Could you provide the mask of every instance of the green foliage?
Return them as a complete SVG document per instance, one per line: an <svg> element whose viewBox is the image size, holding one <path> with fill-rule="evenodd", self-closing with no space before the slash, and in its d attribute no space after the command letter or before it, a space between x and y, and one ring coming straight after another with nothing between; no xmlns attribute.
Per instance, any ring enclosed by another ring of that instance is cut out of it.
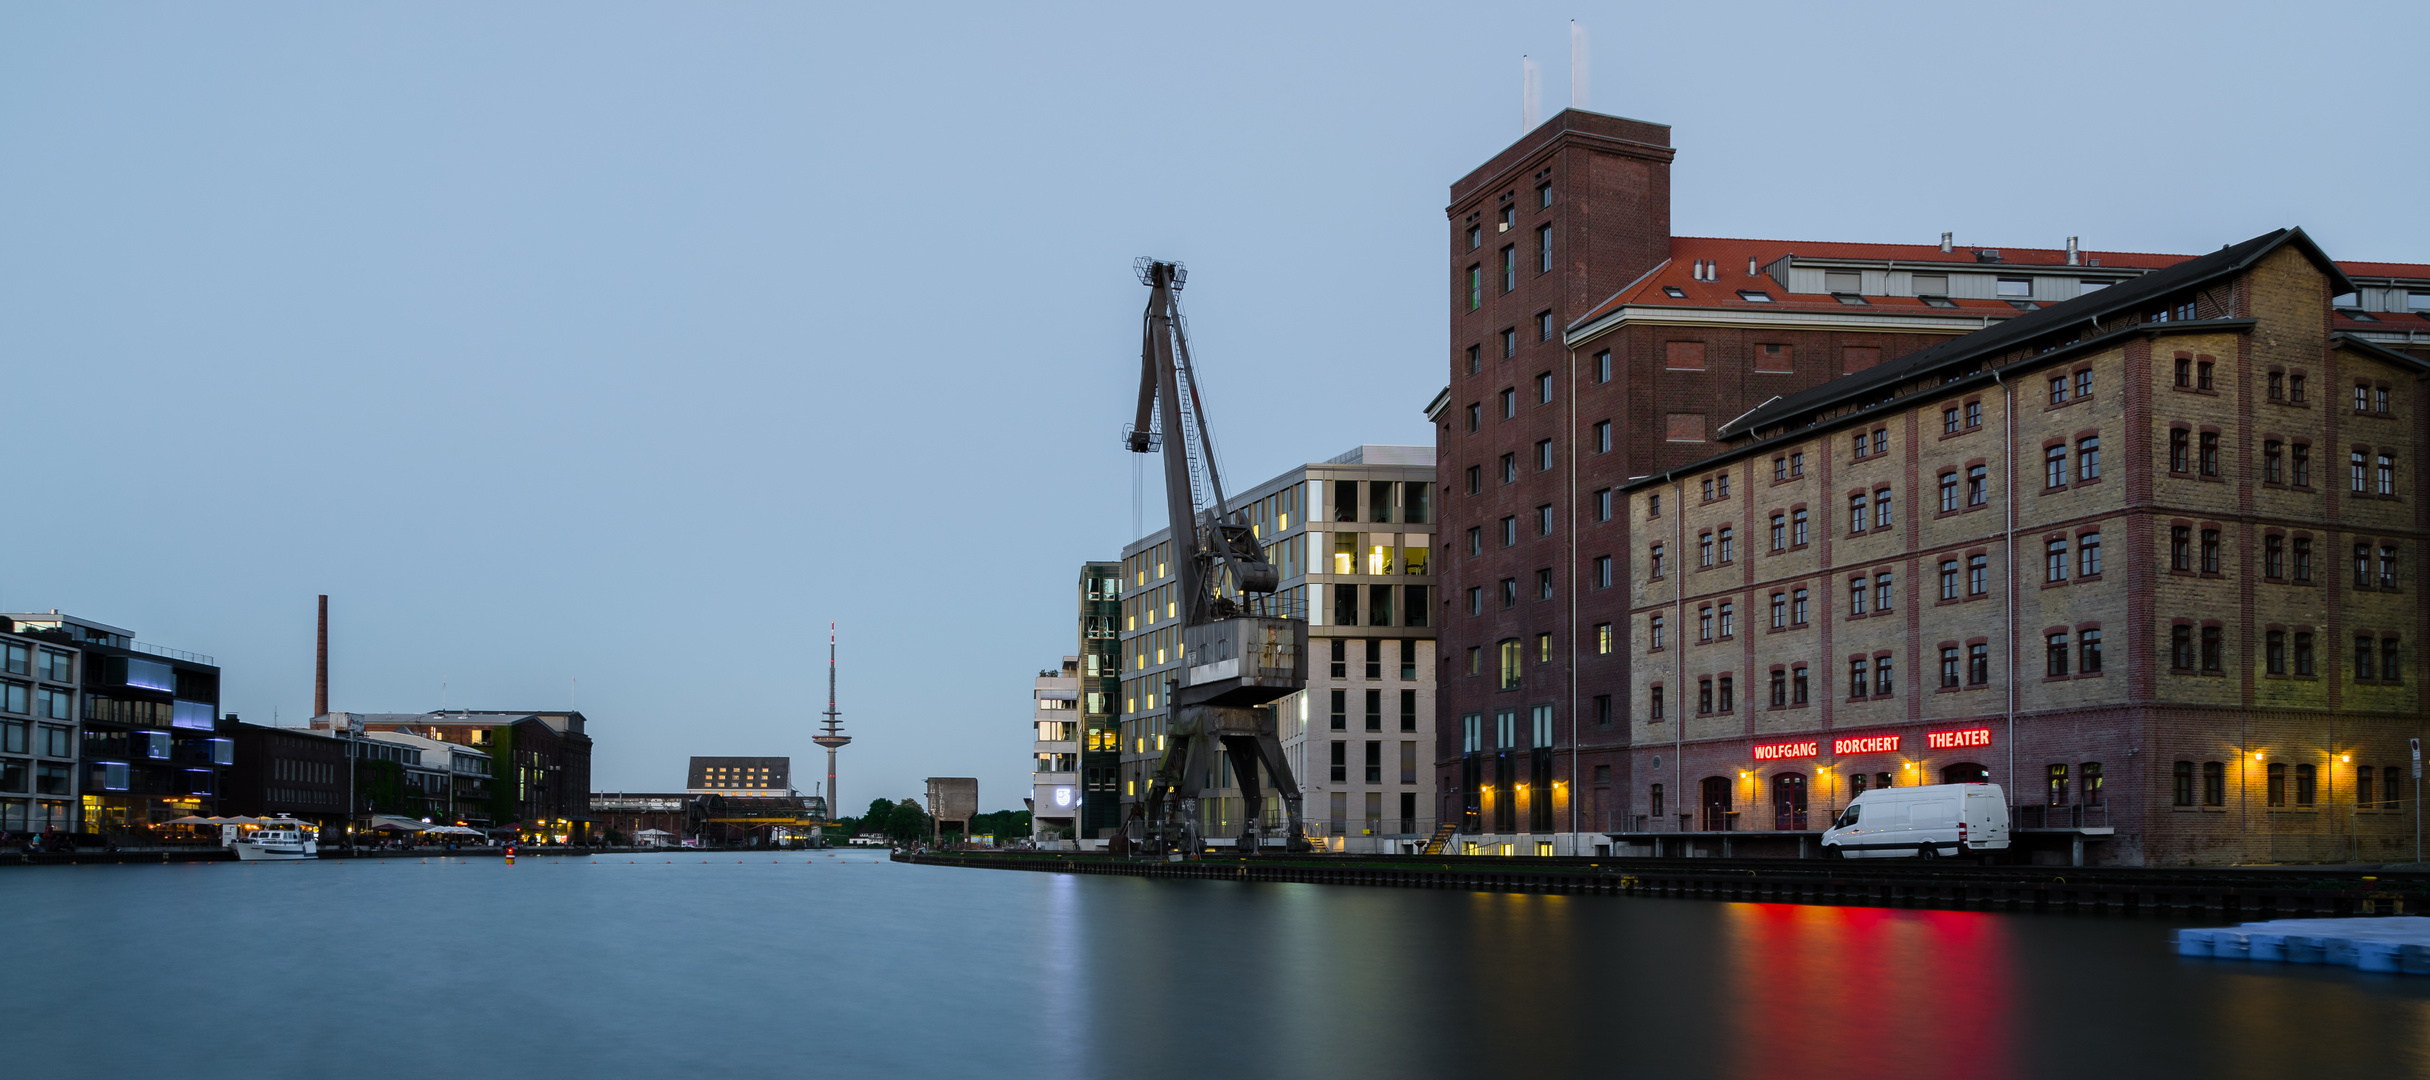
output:
<svg viewBox="0 0 2430 1080"><path fill-rule="evenodd" d="M930 835L931 819L914 799L905 799L895 805L887 817L884 832L889 839L898 844L909 844L927 841Z"/></svg>
<svg viewBox="0 0 2430 1080"><path fill-rule="evenodd" d="M897 804L889 800L879 798L873 799L864 815L856 823L857 827L850 835L869 833L891 834L889 828L890 820L896 809Z"/></svg>
<svg viewBox="0 0 2430 1080"><path fill-rule="evenodd" d="M972 835L992 835L1000 846L1029 835L1032 827L1030 810L1004 810L974 815L970 825Z"/></svg>
<svg viewBox="0 0 2430 1080"><path fill-rule="evenodd" d="M491 821L499 825L521 821L521 804L519 800L518 772L514 741L514 730L510 725L492 728L485 749L491 756Z"/></svg>

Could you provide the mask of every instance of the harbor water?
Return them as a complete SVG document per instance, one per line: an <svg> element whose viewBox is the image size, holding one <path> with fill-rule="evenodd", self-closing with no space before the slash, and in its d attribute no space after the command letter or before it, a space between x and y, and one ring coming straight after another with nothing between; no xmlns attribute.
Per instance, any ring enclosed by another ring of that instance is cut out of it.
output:
<svg viewBox="0 0 2430 1080"><path fill-rule="evenodd" d="M1648 1077L2173 1075L2231 1077L2430 1076L2430 979L2315 966L2228 964L2173 955L2170 923L2133 919L1071 876L891 864L871 852L691 854L279 863L1 868L0 1016L8 1017L8 1075L31 1077L842 1077L1641 1076Z"/></svg>

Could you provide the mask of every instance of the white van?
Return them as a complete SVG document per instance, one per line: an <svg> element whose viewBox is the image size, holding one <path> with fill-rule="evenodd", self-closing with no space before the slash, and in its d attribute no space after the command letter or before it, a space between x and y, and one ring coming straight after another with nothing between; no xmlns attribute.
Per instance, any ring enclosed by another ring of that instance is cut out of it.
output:
<svg viewBox="0 0 2430 1080"><path fill-rule="evenodd" d="M1858 795L1822 836L1825 857L1911 857L1932 858L2008 849L2010 840L2009 814L2001 787L1986 782L1874 789Z"/></svg>

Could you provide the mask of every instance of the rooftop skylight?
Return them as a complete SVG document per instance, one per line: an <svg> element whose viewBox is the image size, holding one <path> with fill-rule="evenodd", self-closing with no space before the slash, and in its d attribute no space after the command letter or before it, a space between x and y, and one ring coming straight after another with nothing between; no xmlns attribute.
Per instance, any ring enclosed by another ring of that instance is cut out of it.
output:
<svg viewBox="0 0 2430 1080"><path fill-rule="evenodd" d="M1771 303L1774 299L1762 290L1742 290L1736 294L1744 301L1754 303Z"/></svg>

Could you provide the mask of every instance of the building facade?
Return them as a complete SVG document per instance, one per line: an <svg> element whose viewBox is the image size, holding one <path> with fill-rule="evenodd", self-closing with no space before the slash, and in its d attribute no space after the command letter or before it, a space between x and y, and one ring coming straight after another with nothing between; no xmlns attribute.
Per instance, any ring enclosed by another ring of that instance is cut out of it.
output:
<svg viewBox="0 0 2430 1080"><path fill-rule="evenodd" d="M1275 703L1278 733L1301 790L1310 838L1338 850L1399 850L1422 841L1435 825L1433 775L1426 762L1435 716L1434 596L1435 472L1431 447L1366 445L1324 462L1298 467L1250 488L1234 500L1235 520L1254 528L1280 574L1277 607L1310 621L1310 687ZM1167 685L1183 668L1178 596L1169 529L1127 545L1121 566L1120 793L1125 805L1142 797L1167 743ZM1217 795L1200 800L1200 832L1214 846L1228 846L1242 830L1244 807L1227 757L1217 762ZM1281 836L1284 809L1267 784L1266 835Z"/></svg>
<svg viewBox="0 0 2430 1080"><path fill-rule="evenodd" d="M333 844L349 820L348 751L333 732L249 724L230 716L230 736L233 741L235 762L230 771L223 805L228 814L238 816L289 816L318 823L330 830L322 834Z"/></svg>
<svg viewBox="0 0 2430 1080"><path fill-rule="evenodd" d="M1032 836L1039 839L1076 839L1083 798L1080 769L1082 729L1080 702L1081 658L1066 655L1057 668L1040 670L1033 683L1033 759L1031 807Z"/></svg>
<svg viewBox="0 0 2430 1080"><path fill-rule="evenodd" d="M1447 215L1451 287L1448 386L1431 404L1441 466L1441 714L1434 756L1441 814L1460 821L1476 851L1586 853L1631 822L1645 791L1630 778L1640 740L1622 716L1636 695L1625 634L1631 599L1622 570L1647 524L1620 512L1616 493L1636 478L1663 474L1716 453L1730 424L1756 409L1861 371L1893 367L1926 348L2185 263L2189 256L2061 248L1999 249L1954 243L1899 245L1679 237L1669 235L1668 128L1573 110L1562 113L1453 185ZM2430 266L2348 263L2350 292L2335 298L2332 326L2354 339L2405 351L2430 342Z"/></svg>
<svg viewBox="0 0 2430 1080"><path fill-rule="evenodd" d="M537 842L585 842L590 834L590 786L591 738L584 732L585 718L579 711L553 712L450 710L442 712L361 714L338 712L312 718L313 729L342 730L358 718L366 731L393 731L480 750L490 757L486 819L495 827L518 826L523 836ZM469 815L473 808L459 804L459 814Z"/></svg>
<svg viewBox="0 0 2430 1080"><path fill-rule="evenodd" d="M1120 797L1121 762L1119 737L1121 562L1090 562L1083 564L1078 587L1079 605L1078 636L1079 670L1080 804L1076 835L1085 845L1103 844L1121 825L1123 809Z"/></svg>
<svg viewBox="0 0 2430 1080"><path fill-rule="evenodd" d="M2165 865L2395 859L2412 850L2411 740L2422 736L2424 611L2409 566L2426 532L2422 393L2430 363L2340 329L2354 283L2300 231L2282 230L2101 289L1763 406L1716 429L1719 453L1619 488L1638 539L1628 554L1625 649L1637 678L1626 708L1628 793L1613 841L1637 851L1678 833L1711 846L1814 835L1855 793L1886 785L1989 781L2010 793L2019 846L2040 860Z"/></svg>
<svg viewBox="0 0 2430 1080"><path fill-rule="evenodd" d="M25 828L88 832L129 842L153 826L182 816L219 814L225 775L234 760L234 745L219 716L219 670L210 657L134 642L132 631L53 612L1 615L14 635L0 653L9 677L0 681L0 755L25 752L35 798L30 802L11 799L8 757L0 756L0 828L8 828L10 803L27 809ZM15 750L21 728L27 740L23 751Z"/></svg>

